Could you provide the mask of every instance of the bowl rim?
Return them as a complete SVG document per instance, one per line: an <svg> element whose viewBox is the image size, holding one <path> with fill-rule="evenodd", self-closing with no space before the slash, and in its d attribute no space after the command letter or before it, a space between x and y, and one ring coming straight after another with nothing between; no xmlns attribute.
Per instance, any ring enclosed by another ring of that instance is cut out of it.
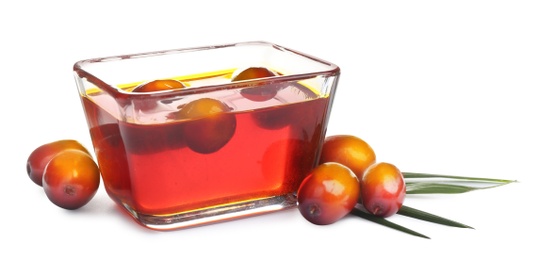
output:
<svg viewBox="0 0 540 260"><path fill-rule="evenodd" d="M318 76L336 76L340 74L340 68L335 64L308 54L277 44L265 41L246 41L241 42L217 45L212 45L197 47L189 47L157 51L152 51L121 55L108 56L81 60L74 63L73 68L75 75L80 78L84 78L112 96L116 99L134 99L145 98L150 96L156 98L167 98L175 96L181 96L230 89L243 88L263 84L275 84L283 82L296 81L312 78ZM259 45L277 49L277 50L290 53L313 61L328 66L328 69L317 71L256 79L245 80L220 84L216 84L201 86L194 88L186 88L166 90L151 92L131 92L120 89L102 80L97 76L85 69L86 65L97 63L130 59L177 54L184 52L191 52L208 50L222 48L231 48L247 45Z"/></svg>

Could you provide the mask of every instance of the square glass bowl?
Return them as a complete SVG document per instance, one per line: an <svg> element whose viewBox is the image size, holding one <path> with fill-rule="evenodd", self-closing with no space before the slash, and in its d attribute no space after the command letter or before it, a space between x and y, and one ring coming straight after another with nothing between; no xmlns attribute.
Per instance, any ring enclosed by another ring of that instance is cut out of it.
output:
<svg viewBox="0 0 540 260"><path fill-rule="evenodd" d="M74 64L75 78L87 121L96 157L107 194L140 224L151 229L160 230L176 229L280 210L297 206L296 192L303 178L317 165L340 73L338 66L315 57L268 42L243 42L232 44L170 50L83 60ZM258 72L273 71L268 77L238 75L246 69ZM180 87L167 88L172 80Z"/></svg>

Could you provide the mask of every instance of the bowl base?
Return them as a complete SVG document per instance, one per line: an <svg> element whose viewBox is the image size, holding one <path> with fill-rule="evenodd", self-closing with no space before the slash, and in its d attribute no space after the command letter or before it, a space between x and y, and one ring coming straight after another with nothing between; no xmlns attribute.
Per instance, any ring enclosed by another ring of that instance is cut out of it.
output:
<svg viewBox="0 0 540 260"><path fill-rule="evenodd" d="M186 228L225 221L257 215L283 210L297 206L297 199L295 194L286 194L278 196L270 197L219 206L175 214L163 215L150 215L138 213L126 204L122 204L123 208L141 225L150 229L163 231Z"/></svg>

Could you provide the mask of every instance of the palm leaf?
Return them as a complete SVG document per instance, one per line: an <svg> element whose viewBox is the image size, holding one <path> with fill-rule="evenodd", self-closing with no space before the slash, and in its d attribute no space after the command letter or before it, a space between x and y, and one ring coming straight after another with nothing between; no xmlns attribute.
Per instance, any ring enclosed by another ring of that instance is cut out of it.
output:
<svg viewBox="0 0 540 260"><path fill-rule="evenodd" d="M426 173L408 172L402 172L403 176L406 179L423 178L434 178L455 179L464 180L488 183L507 183L516 182L516 180L499 179L491 178L472 177L466 176L457 176L451 175L433 174Z"/></svg>
<svg viewBox="0 0 540 260"><path fill-rule="evenodd" d="M468 192L476 190L498 187L504 185L508 184L510 182L504 182L493 185L483 186L463 185L450 183L430 182L406 182L406 193L409 194L455 194ZM470 184L475 184L473 183L467 183Z"/></svg>
<svg viewBox="0 0 540 260"><path fill-rule="evenodd" d="M468 228L475 229L465 224L464 224L445 218L436 215L423 211L410 207L403 205L397 213L401 215L418 219L435 223L454 227L464 228Z"/></svg>
<svg viewBox="0 0 540 260"><path fill-rule="evenodd" d="M428 236L422 234L390 221L382 217L379 217L363 211L357 208L353 208L352 212L350 213L354 215L370 221L374 222L399 231L404 232L408 234L423 238L430 239Z"/></svg>

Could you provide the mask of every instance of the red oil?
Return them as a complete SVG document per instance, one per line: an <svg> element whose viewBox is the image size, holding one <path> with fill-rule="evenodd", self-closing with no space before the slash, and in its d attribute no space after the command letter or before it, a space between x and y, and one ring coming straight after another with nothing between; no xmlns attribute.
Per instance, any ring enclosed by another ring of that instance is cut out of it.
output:
<svg viewBox="0 0 540 260"><path fill-rule="evenodd" d="M247 94L256 95L258 91L244 92L229 89L227 100L236 102L235 109L222 114L230 124L219 125L217 129L221 132L231 130L233 134L217 149L202 151L196 147L198 143L213 139L204 137L202 120L210 122L216 118L207 118L188 120L175 120L173 111L161 121L154 122L140 113L140 120L121 120L114 103L103 93L88 94L82 97L96 154L107 193L118 203L140 214L155 215L175 214L234 203L295 193L301 181L317 163L321 143L325 133L329 106L329 98L319 97L306 87L294 82L273 91L261 90L263 94L271 93L271 97L250 98ZM194 131L186 132L190 129L201 129L201 136L193 136ZM145 121L153 123L140 123Z"/></svg>

